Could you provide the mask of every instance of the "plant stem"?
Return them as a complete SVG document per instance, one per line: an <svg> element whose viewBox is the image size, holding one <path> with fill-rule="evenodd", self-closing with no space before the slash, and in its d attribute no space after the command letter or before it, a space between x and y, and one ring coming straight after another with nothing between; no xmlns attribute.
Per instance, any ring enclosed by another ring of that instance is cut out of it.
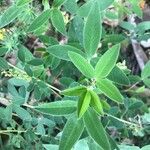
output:
<svg viewBox="0 0 150 150"><path fill-rule="evenodd" d="M47 83L45 83L57 95L61 98L61 95L60 94L57 94L61 92L61 90L58 89L55 87ZM26 72L19 68L13 65L11 63L8 62L8 64L9 66L22 73L27 75ZM37 81L43 81L39 79L34 77L35 80L37 80ZM56 91L58 91L56 92ZM57 92L59 92L57 93ZM30 77L31 78L31 77Z"/></svg>
<svg viewBox="0 0 150 150"><path fill-rule="evenodd" d="M29 106L26 102L25 104L22 105L29 108L32 109L34 108L34 107L30 105Z"/></svg>
<svg viewBox="0 0 150 150"><path fill-rule="evenodd" d="M27 131L25 131L13 130L0 130L0 134L11 133L23 133Z"/></svg>
<svg viewBox="0 0 150 150"><path fill-rule="evenodd" d="M125 90L124 91L124 92L128 92L129 91L133 88L138 84L143 81L141 80L139 81L138 81L129 88Z"/></svg>
<svg viewBox="0 0 150 150"><path fill-rule="evenodd" d="M121 119L109 114L105 113L106 115L115 119L126 124L134 126L141 128L141 126L139 126L139 125L125 120Z"/></svg>

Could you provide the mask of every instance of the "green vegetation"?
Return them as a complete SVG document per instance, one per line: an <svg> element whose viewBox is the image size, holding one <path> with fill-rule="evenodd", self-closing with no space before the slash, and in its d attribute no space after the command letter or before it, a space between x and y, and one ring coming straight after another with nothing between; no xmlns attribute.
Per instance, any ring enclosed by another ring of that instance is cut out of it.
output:
<svg viewBox="0 0 150 150"><path fill-rule="evenodd" d="M127 0L123 2L120 0L56 0L23 0L7 1L1 0L0 3L0 99L0 150L28 150L32 149L39 150L124 150L150 150L150 105L149 101L150 97L150 61L146 60L141 66L141 70L135 73L130 66L133 62L128 60L128 45L132 45L134 48L133 41L139 43L144 40L148 40L150 36L150 21L142 21L139 23L130 18L137 18L142 19L143 13L141 3L145 1L137 0ZM129 49L133 53L134 49Z"/></svg>

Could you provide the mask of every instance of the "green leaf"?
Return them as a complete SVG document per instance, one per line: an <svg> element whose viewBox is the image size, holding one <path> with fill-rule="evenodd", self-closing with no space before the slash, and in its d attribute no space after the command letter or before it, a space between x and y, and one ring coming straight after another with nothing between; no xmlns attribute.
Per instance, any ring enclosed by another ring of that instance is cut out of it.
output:
<svg viewBox="0 0 150 150"><path fill-rule="evenodd" d="M141 150L149 150L150 149L150 145L147 145L143 147L142 146Z"/></svg>
<svg viewBox="0 0 150 150"><path fill-rule="evenodd" d="M21 6L31 2L33 0L18 0L17 2L17 6Z"/></svg>
<svg viewBox="0 0 150 150"><path fill-rule="evenodd" d="M14 104L13 105L13 111L17 113L16 114L23 120L30 121L32 120L32 118L29 112L23 108L18 105Z"/></svg>
<svg viewBox="0 0 150 150"><path fill-rule="evenodd" d="M84 26L83 37L83 42L85 50L86 54L87 52L87 57L90 58L94 55L98 47L101 37L102 29L102 25L101 16L99 10L98 3L96 2L94 2L92 7L87 18L87 20Z"/></svg>
<svg viewBox="0 0 150 150"><path fill-rule="evenodd" d="M88 141L90 143L87 138L83 138L79 140L78 140L76 144L75 145L73 150L90 150L88 145Z"/></svg>
<svg viewBox="0 0 150 150"><path fill-rule="evenodd" d="M31 59L33 60L26 62L29 64L34 66L38 66L43 64L43 60L39 58L34 58L36 59Z"/></svg>
<svg viewBox="0 0 150 150"><path fill-rule="evenodd" d="M19 49L18 52L18 58L23 62L25 62L25 51L23 49Z"/></svg>
<svg viewBox="0 0 150 150"><path fill-rule="evenodd" d="M90 0L88 1L83 5L79 8L77 13L81 16L83 17L87 17L88 14L90 9L91 9L92 4L96 1L94 0ZM101 0L97 0L99 8L99 12L104 10L110 6L114 1L115 0L106 0L108 1Z"/></svg>
<svg viewBox="0 0 150 150"><path fill-rule="evenodd" d="M143 70L142 71L141 75L142 79L144 79L150 77L150 61L148 61L145 66Z"/></svg>
<svg viewBox="0 0 150 150"><path fill-rule="evenodd" d="M28 87L29 85L28 81L24 79L21 79L13 77L11 78L7 81L11 84L19 87L19 86L23 86Z"/></svg>
<svg viewBox="0 0 150 150"><path fill-rule="evenodd" d="M66 3L65 1L64 6L71 14L75 14L77 12L78 8L78 6L76 0L66 0Z"/></svg>
<svg viewBox="0 0 150 150"><path fill-rule="evenodd" d="M142 71L141 76L144 83L146 85L149 87L150 87L150 78L149 80L150 74L150 61L148 61L145 66L143 70Z"/></svg>
<svg viewBox="0 0 150 150"><path fill-rule="evenodd" d="M40 41L41 41L45 44L49 46L56 45L60 43L57 41L58 40L53 37L46 35L40 35L39 37Z"/></svg>
<svg viewBox="0 0 150 150"><path fill-rule="evenodd" d="M107 136L109 140L109 142L111 146L111 150L119 150L119 146L118 148L117 144L111 136L107 133Z"/></svg>
<svg viewBox="0 0 150 150"><path fill-rule="evenodd" d="M43 147L47 150L58 150L59 146L58 145L48 144L43 144Z"/></svg>
<svg viewBox="0 0 150 150"><path fill-rule="evenodd" d="M115 66L107 77L108 79L118 84L123 85L129 85L130 83L130 82L127 76L126 75L119 67Z"/></svg>
<svg viewBox="0 0 150 150"><path fill-rule="evenodd" d="M18 45L18 49L20 49L24 52L22 53L25 53L25 60L28 61L32 60L34 57L32 53L31 53L29 49L28 49L24 46L20 44Z"/></svg>
<svg viewBox="0 0 150 150"><path fill-rule="evenodd" d="M97 144L105 150L111 150L110 145L108 139L106 135L106 132L104 128L103 127L103 126L96 113L92 108L89 108L87 112L84 115L84 122L87 130L90 136L91 137L92 137Z"/></svg>
<svg viewBox="0 0 150 150"><path fill-rule="evenodd" d="M6 60L4 58L0 57L0 71L2 69L7 70L9 67Z"/></svg>
<svg viewBox="0 0 150 150"><path fill-rule="evenodd" d="M137 26L136 30L140 32L144 32L142 31L146 32L145 31L150 29L150 21L145 21L140 23L137 25Z"/></svg>
<svg viewBox="0 0 150 150"><path fill-rule="evenodd" d="M54 0L53 5L54 7L58 7L62 5L66 0Z"/></svg>
<svg viewBox="0 0 150 150"><path fill-rule="evenodd" d="M103 113L103 108L100 100L99 97L94 91L90 90L91 98L91 105L98 113L103 114L104 112Z"/></svg>
<svg viewBox="0 0 150 150"><path fill-rule="evenodd" d="M121 27L127 30L130 30L128 31L134 30L135 26L134 28L134 25L129 22L122 21L120 24Z"/></svg>
<svg viewBox="0 0 150 150"><path fill-rule="evenodd" d="M28 76L32 77L33 76L33 72L30 65L26 64L24 68L24 70L27 74Z"/></svg>
<svg viewBox="0 0 150 150"><path fill-rule="evenodd" d="M78 140L82 133L84 128L84 125L82 119L76 119L78 118L74 116L70 116L70 117L67 122L63 130L63 131L60 142L59 146L59 150L71 150L71 149L76 142Z"/></svg>
<svg viewBox="0 0 150 150"><path fill-rule="evenodd" d="M93 78L94 76L94 69L90 63L88 63L88 61L83 57L81 55L74 52L68 52L68 54L70 58L73 63L79 70L82 74L88 78Z"/></svg>
<svg viewBox="0 0 150 150"><path fill-rule="evenodd" d="M52 115L61 116L73 113L76 109L77 107L77 103L74 101L66 100L64 101L58 101L49 103L45 103L38 106L35 106L34 108L39 111L43 113L51 114Z"/></svg>
<svg viewBox="0 0 150 150"><path fill-rule="evenodd" d="M100 9L102 11L109 7L114 1L115 0L108 0L106 1L102 0L98 0Z"/></svg>
<svg viewBox="0 0 150 150"><path fill-rule="evenodd" d="M110 80L106 79L102 79L98 81L97 80L97 85L100 90L108 97L112 100L119 103L123 103L123 97L120 92L117 88Z"/></svg>
<svg viewBox="0 0 150 150"><path fill-rule="evenodd" d="M111 71L114 67L118 58L120 49L120 44L119 44L117 45L116 45L111 48L103 54L96 65L95 70L95 76L97 79L101 78L105 78Z"/></svg>
<svg viewBox="0 0 150 150"><path fill-rule="evenodd" d="M88 1L84 4L78 9L77 14L81 16L82 17L87 17L89 13L89 9L90 10L93 3L93 1L91 0L89 1Z"/></svg>
<svg viewBox="0 0 150 150"><path fill-rule="evenodd" d="M143 13L142 9L141 9L139 4L133 4L132 6L132 10L138 17L142 19L143 15Z"/></svg>
<svg viewBox="0 0 150 150"><path fill-rule="evenodd" d="M61 94L68 96L78 96L82 94L82 93L86 91L86 88L83 86L78 86L76 87L70 88L62 91Z"/></svg>
<svg viewBox="0 0 150 150"><path fill-rule="evenodd" d="M102 45L108 45L109 43L116 44L120 43L125 40L126 40L126 37L122 34L109 34L105 36L102 42Z"/></svg>
<svg viewBox="0 0 150 150"><path fill-rule="evenodd" d="M1 47L0 50L0 56L6 55L5 54L8 50L9 49L5 47Z"/></svg>
<svg viewBox="0 0 150 150"><path fill-rule="evenodd" d="M5 117L7 121L11 122L12 120L12 113L13 115L12 110L12 104L10 104L5 108L4 113Z"/></svg>
<svg viewBox="0 0 150 150"><path fill-rule="evenodd" d="M80 97L78 101L78 117L81 118L87 110L89 106L91 98L90 92L88 91L84 93L80 96Z"/></svg>
<svg viewBox="0 0 150 150"><path fill-rule="evenodd" d="M68 52L72 51L82 55L83 57L84 55L84 53L80 50L75 47L68 45L56 45L48 47L47 52L60 59L70 61L70 59L68 55Z"/></svg>
<svg viewBox="0 0 150 150"><path fill-rule="evenodd" d="M7 25L13 21L22 13L23 9L22 7L18 7L14 5L14 6L9 7L0 17L0 28L2 28Z"/></svg>
<svg viewBox="0 0 150 150"><path fill-rule="evenodd" d="M108 110L110 110L111 106L108 104L106 100L101 100L101 102L103 109Z"/></svg>
<svg viewBox="0 0 150 150"><path fill-rule="evenodd" d="M81 45L83 45L83 35L84 21L81 17L77 16L76 15L73 19L72 24L73 22L74 31L77 38Z"/></svg>
<svg viewBox="0 0 150 150"><path fill-rule="evenodd" d="M140 148L136 146L132 146L124 145L119 145L119 150L140 150Z"/></svg>
<svg viewBox="0 0 150 150"><path fill-rule="evenodd" d="M56 9L52 9L51 12L51 20L54 27L61 33L65 35L66 35L66 32L64 20L63 16L60 10Z"/></svg>
<svg viewBox="0 0 150 150"><path fill-rule="evenodd" d="M28 32L32 32L38 29L49 20L50 16L50 12L51 14L50 9L47 10L43 12L36 18L35 19L31 24L28 29Z"/></svg>
<svg viewBox="0 0 150 150"><path fill-rule="evenodd" d="M59 65L61 60L57 58L56 57L51 55L47 55L44 59L44 63L45 67L51 67L51 71L52 70L56 69Z"/></svg>

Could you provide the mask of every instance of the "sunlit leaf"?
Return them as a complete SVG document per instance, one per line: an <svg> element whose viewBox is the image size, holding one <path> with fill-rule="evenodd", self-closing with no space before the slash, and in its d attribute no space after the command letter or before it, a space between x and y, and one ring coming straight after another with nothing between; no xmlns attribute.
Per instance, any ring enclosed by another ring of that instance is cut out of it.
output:
<svg viewBox="0 0 150 150"><path fill-rule="evenodd" d="M61 94L68 96L78 96L82 94L82 93L86 91L86 88L83 86L78 86L76 87L70 88L62 91Z"/></svg>
<svg viewBox="0 0 150 150"><path fill-rule="evenodd" d="M91 105L98 113L103 114L103 108L100 100L98 96L94 91L90 90L91 98Z"/></svg>
<svg viewBox="0 0 150 150"><path fill-rule="evenodd" d="M91 95L89 91L85 92L80 96L80 97L78 101L78 117L81 118L87 110L89 106L91 98Z"/></svg>

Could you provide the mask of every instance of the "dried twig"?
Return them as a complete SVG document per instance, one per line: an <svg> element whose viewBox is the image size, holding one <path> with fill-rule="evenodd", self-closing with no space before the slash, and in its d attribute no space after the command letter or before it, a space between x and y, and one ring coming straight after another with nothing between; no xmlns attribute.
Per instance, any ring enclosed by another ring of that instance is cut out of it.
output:
<svg viewBox="0 0 150 150"><path fill-rule="evenodd" d="M142 48L138 42L136 40L132 39L131 40L131 41L133 49L135 55L140 68L142 71L144 68L145 64L148 60L148 59Z"/></svg>
<svg viewBox="0 0 150 150"><path fill-rule="evenodd" d="M148 59L144 51L143 50L143 49L140 44L141 43L139 43L134 39L133 38L135 37L131 37L131 41L134 53L138 63L141 70L143 70L144 67L146 62L148 61ZM136 27L135 16L133 13L132 15L131 15L128 17L128 21ZM130 31L132 35L132 32L134 32L134 31Z"/></svg>

